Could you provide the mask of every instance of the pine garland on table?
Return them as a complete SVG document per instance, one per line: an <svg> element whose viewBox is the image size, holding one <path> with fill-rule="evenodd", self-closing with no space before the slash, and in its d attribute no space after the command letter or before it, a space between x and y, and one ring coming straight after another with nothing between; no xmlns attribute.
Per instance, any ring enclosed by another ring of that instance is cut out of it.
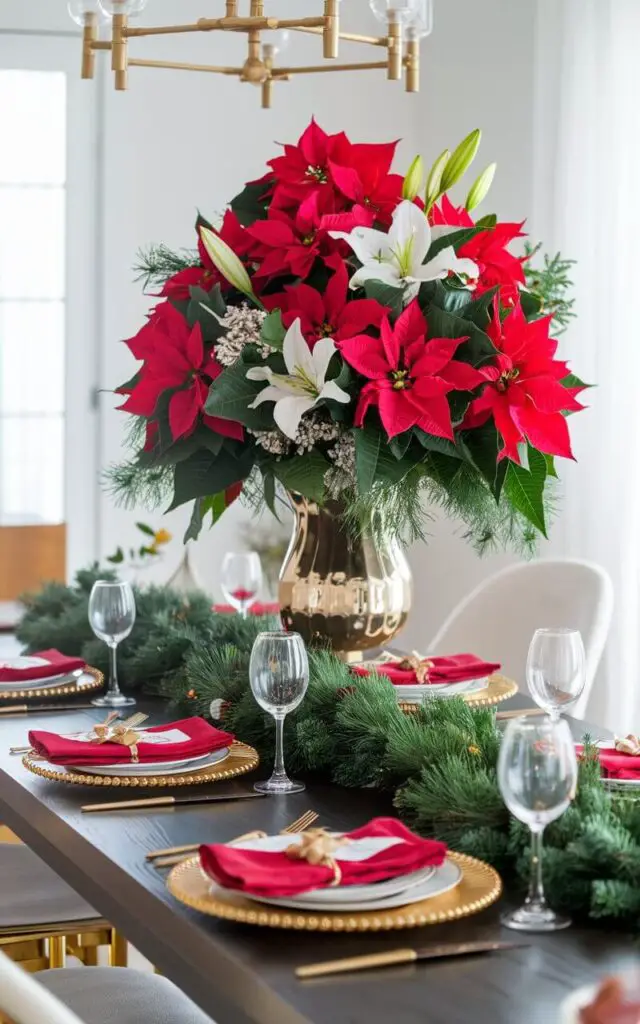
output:
<svg viewBox="0 0 640 1024"><path fill-rule="evenodd" d="M346 665L327 652L310 652L311 685L301 707L285 721L287 760L290 771L352 787L377 787L392 792L399 816L418 831L445 839L452 847L492 863L508 877L516 875L524 885L528 871L529 831L509 816L499 792L496 772L500 739L492 709L471 710L462 700L431 700L413 716L400 712L392 686L385 679L354 677ZM133 634L123 645L122 673L129 685L165 695L180 713L211 717L257 748L266 763L273 757L274 721L257 706L248 684L248 664L253 640L269 619L215 614L204 594L184 596L165 588L136 589L138 616ZM640 923L640 801L607 792L600 782L597 752L588 745L581 764L577 796L565 814L545 831L544 871L547 894L553 906L578 918L596 919L637 930ZM87 619L88 599L93 579L107 575L95 566L79 575L71 589L55 584L26 599L27 609L18 637L33 650L54 646L71 655L80 652L93 664L104 664L103 647L93 639Z"/></svg>

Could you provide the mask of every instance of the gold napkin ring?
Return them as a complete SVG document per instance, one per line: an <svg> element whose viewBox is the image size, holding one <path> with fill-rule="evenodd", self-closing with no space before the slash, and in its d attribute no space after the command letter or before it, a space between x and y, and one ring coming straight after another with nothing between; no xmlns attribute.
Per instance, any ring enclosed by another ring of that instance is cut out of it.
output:
<svg viewBox="0 0 640 1024"><path fill-rule="evenodd" d="M102 744L106 742L111 742L127 746L131 755L131 760L134 764L139 762L138 739L138 734L124 723L115 723L119 712L111 712L103 723L94 724L90 742L96 744Z"/></svg>
<svg viewBox="0 0 640 1024"><path fill-rule="evenodd" d="M416 676L417 682L421 684L427 684L429 680L429 673L431 668L433 668L433 661L427 658L421 658L416 654L412 654L402 658L397 664L398 668L408 671L413 670Z"/></svg>
<svg viewBox="0 0 640 1024"><path fill-rule="evenodd" d="M616 739L615 746L616 751L633 756L640 756L640 741L637 735L629 734L624 738Z"/></svg>
<svg viewBox="0 0 640 1024"><path fill-rule="evenodd" d="M293 860L305 860L313 866L324 866L330 868L333 873L333 878L328 887L335 887L340 885L342 880L342 874L340 866L332 855L337 848L350 842L347 837L337 837L327 834L324 829L309 829L302 835L300 844L293 844L285 849L285 854Z"/></svg>

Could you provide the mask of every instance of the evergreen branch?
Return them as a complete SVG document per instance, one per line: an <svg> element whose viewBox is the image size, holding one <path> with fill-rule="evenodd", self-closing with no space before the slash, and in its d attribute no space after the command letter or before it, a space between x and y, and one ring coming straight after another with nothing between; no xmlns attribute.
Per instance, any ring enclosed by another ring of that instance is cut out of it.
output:
<svg viewBox="0 0 640 1024"><path fill-rule="evenodd" d="M574 284L570 276L571 269L575 264L576 260L564 259L559 252L552 256L545 253L542 266L534 266L534 260L541 250L541 243L534 245L525 241L526 259L523 266L527 288L542 301L542 313L553 315L556 334L562 333L576 315L574 308L575 298L569 298L567 293L573 288Z"/></svg>
<svg viewBox="0 0 640 1024"><path fill-rule="evenodd" d="M142 282L144 290L155 289L161 289L169 278L183 270L201 265L198 251L186 249L175 251L162 243L149 246L147 249L139 249L136 255L136 262L133 268L136 282Z"/></svg>

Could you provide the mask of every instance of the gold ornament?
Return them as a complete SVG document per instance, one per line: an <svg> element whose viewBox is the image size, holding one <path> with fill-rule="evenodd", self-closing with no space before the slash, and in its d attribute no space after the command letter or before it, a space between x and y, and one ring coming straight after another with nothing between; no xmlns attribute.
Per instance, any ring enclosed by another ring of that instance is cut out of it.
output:
<svg viewBox="0 0 640 1024"><path fill-rule="evenodd" d="M350 843L349 839L345 837L336 837L329 834L323 829L309 829L302 835L300 843L293 844L285 849L285 853L291 860L305 860L313 866L325 866L333 871L334 876L330 886L339 886L342 876L340 867L332 855L340 846Z"/></svg>

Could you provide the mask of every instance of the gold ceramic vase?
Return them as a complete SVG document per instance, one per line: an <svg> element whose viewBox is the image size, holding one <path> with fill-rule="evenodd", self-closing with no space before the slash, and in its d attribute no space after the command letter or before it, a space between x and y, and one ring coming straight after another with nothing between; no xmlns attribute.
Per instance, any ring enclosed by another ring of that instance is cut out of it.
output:
<svg viewBox="0 0 640 1024"><path fill-rule="evenodd" d="M298 494L289 494L295 517L292 538L279 576L279 601L284 626L301 634L306 643L330 647L335 653L349 661L360 660L365 652L388 643L404 625L411 607L412 587L410 569L398 542L391 538L379 543L368 530L356 539L347 532L342 521L343 505L338 501L330 501L321 507Z"/></svg>

